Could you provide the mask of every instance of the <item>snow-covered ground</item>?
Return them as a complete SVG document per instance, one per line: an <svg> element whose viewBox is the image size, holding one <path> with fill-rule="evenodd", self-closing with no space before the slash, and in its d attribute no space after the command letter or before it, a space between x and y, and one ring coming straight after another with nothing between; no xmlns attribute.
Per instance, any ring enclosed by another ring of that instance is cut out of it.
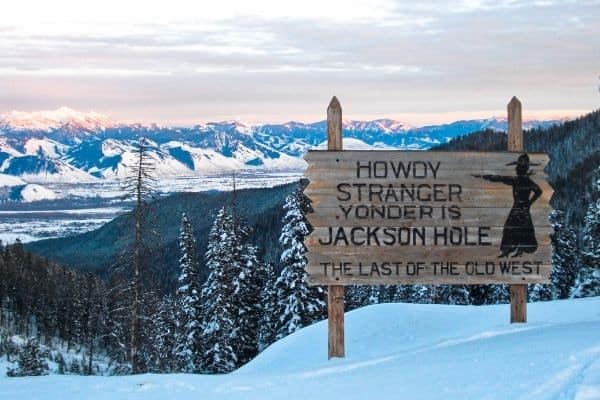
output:
<svg viewBox="0 0 600 400"><path fill-rule="evenodd" d="M600 297L584 299L529 304L529 324L508 324L509 305L473 307L467 306L388 304L366 307L346 314L346 358L327 361L327 326L325 321L304 329L274 344L248 365L232 374L217 376L188 375L184 374L113 377L54 376L22 378L0 378L0 399L145 399L254 399L258 400L329 399L492 399L513 400L570 399L583 400L600 399Z"/></svg>
<svg viewBox="0 0 600 400"><path fill-rule="evenodd" d="M122 200L125 195L123 182L115 180L106 180L93 183L85 182L77 184L53 183L42 186L31 184L18 187L24 200L35 200L35 196L42 193L47 200L41 205L28 203L20 206L14 202L0 202L0 239L5 243L13 243L17 237L24 242L71 235L85 232L98 228L112 219L119 213L132 208ZM232 173L219 173L205 176L164 178L157 181L155 186L158 193L164 195L180 192L197 192L215 190L227 191L232 189ZM238 189L271 187L297 181L301 178L302 173L298 171L260 171L242 170L236 172L236 185ZM72 211L64 208L71 199L88 202L87 208L78 207ZM2 181L4 177L16 178L0 174L0 200L2 191ZM63 200L58 210L52 199Z"/></svg>

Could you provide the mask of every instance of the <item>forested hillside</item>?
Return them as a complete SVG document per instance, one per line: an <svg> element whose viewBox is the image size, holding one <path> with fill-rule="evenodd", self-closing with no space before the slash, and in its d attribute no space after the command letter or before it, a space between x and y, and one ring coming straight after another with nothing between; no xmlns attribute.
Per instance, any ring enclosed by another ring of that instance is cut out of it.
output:
<svg viewBox="0 0 600 400"><path fill-rule="evenodd" d="M581 228L588 205L597 198L592 187L597 170L600 165L600 109L577 119L543 129L533 129L524 132L524 144L526 152L543 152L548 153L550 160L547 171L555 193L552 203L554 208L565 212L568 223ZM447 143L435 147L430 150L467 151L504 151L507 147L505 133L496 131L487 130L459 137Z"/></svg>
<svg viewBox="0 0 600 400"><path fill-rule="evenodd" d="M150 264L160 266L166 278L171 280L178 274L179 260L178 236L180 215L185 212L194 230L199 249L206 249L209 230L220 208L232 203L232 192L209 191L197 193L182 193L165 197L149 203L148 215L152 216L152 224L157 234L152 240L153 244L149 249L148 260ZM94 272L106 277L106 272L112 267L120 263L120 258L127 250L132 241L134 225L133 213L129 212L118 217L109 223L94 231L70 237L52 239L29 243L25 246L34 253L65 265L81 270ZM236 191L236 200L239 217L246 222L252 231L251 241L258 249L260 258L267 261L277 262L281 249L278 240L282 224L284 198L296 188L298 184L290 184L266 189L245 189ZM201 276L205 279L206 273L203 257L199 257Z"/></svg>

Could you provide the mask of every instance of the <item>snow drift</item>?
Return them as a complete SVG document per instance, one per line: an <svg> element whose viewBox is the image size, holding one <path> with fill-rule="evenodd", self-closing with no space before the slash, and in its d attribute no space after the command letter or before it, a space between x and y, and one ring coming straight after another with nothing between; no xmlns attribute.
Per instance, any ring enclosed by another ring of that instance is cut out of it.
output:
<svg viewBox="0 0 600 400"><path fill-rule="evenodd" d="M216 376L176 374L170 375L144 375L120 377L51 376L31 378L0 378L0 398L21 399L155 399L321 399L332 398L355 399L569 399L600 399L600 297L529 304L529 324L508 324L509 306L458 306L403 304L383 304L363 308L346 314L346 358L327 361L327 325L324 321L302 330L276 343L244 367L232 374Z"/></svg>

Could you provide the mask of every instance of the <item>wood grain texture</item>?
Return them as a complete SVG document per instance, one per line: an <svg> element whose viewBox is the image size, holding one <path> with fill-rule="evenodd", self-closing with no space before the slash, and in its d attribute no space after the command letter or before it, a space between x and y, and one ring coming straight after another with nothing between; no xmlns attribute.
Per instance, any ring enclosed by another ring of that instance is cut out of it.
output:
<svg viewBox="0 0 600 400"><path fill-rule="evenodd" d="M522 107L521 103L514 95L507 107L508 120L507 141L508 151L523 152L524 150L522 124ZM510 291L511 313L510 319L511 323L525 323L527 320L527 284L510 285Z"/></svg>
<svg viewBox="0 0 600 400"><path fill-rule="evenodd" d="M327 109L327 119L328 141L328 150L337 150L339 151L343 149L342 144L342 110L341 105L338 99L334 96L331 101Z"/></svg>
<svg viewBox="0 0 600 400"><path fill-rule="evenodd" d="M318 212L307 214L307 218L312 227L345 226L349 227L362 226L400 227L423 226L453 226L457 225L464 226L496 226L503 225L510 212L510 208L467 207L461 209L461 216L459 220L455 220L448 218L439 218L443 214L441 207L433 206L431 212L432 216L420 216L421 211L417 208L408 208L409 216L405 217L407 209L400 210L402 217L396 218L397 213L393 213L394 218L382 217L373 211L368 218L356 218L356 210L350 211L346 217L347 207L343 210L339 207L321 208ZM536 204L530 211L535 227L551 227L548 217L551 208ZM390 215L391 211L387 210L385 215Z"/></svg>
<svg viewBox="0 0 600 400"><path fill-rule="evenodd" d="M345 358L344 320L344 286L332 285L328 287L328 358ZM339 151L343 150L342 132L342 109L339 101L334 95L327 109L328 145L328 150L333 151Z"/></svg>
<svg viewBox="0 0 600 400"><path fill-rule="evenodd" d="M428 265L428 270L420 271L419 275L408 275L405 270L398 274L394 272L389 275L369 275L371 264L363 264L360 269L357 262L349 268L349 274L342 275L329 273L325 274L323 266L311 266L307 267L310 285L367 285L432 284L474 285L485 284L521 284L525 281L529 283L550 283L549 279L552 269L552 265L540 265L539 273L526 275L494 273L487 274L485 270L485 264L473 265L453 265L453 271L457 275L445 274L434 275L431 271L432 265ZM390 268L394 271L394 265Z"/></svg>
<svg viewBox="0 0 600 400"><path fill-rule="evenodd" d="M527 284L510 284L510 300L511 304L510 323L527 323ZM543 283L549 283L547 282L540 282ZM529 283L535 283L534 281Z"/></svg>
<svg viewBox="0 0 600 400"><path fill-rule="evenodd" d="M344 286L339 285L334 283L328 287L328 358L345 358L344 319Z"/></svg>
<svg viewBox="0 0 600 400"><path fill-rule="evenodd" d="M468 170L504 170L514 171L514 167L505 165L516 160L521 153L520 151L508 152L462 152L418 151L388 150L352 150L340 151L310 150L304 158L308 165L309 170L316 165L324 169L355 169L357 161L366 162L370 161L387 162L391 161L408 163L415 162L439 161L443 169L463 171ZM541 165L531 167L537 171L542 172L549 159L546 153L528 153L530 162ZM383 167L383 163L377 165Z"/></svg>
<svg viewBox="0 0 600 400"><path fill-rule="evenodd" d="M338 206L378 205L413 206L424 205L438 208L444 205L449 206L454 204L463 208L512 208L514 201L511 187L492 187L486 188L449 186L444 184L440 184L416 187L407 191L398 187L373 186L365 188L350 187L348 183L343 183L339 189L334 187L320 188L312 186L305 190L305 194L309 197L317 213L322 213L322 210L329 208L338 208ZM547 183L540 182L540 187L543 191L539 199L532 205L532 209L543 209L550 212L550 200L554 193Z"/></svg>
<svg viewBox="0 0 600 400"><path fill-rule="evenodd" d="M484 250L480 247L469 248L444 246L434 247L412 247L398 248L388 247L380 248L370 247L330 246L326 249L322 246L311 246L307 256L309 265L318 265L322 262L337 262L342 259L360 262L373 262L379 260L389 262L406 262L421 261L425 262L444 261L451 261L462 265L466 261L501 261L505 259L499 258L501 251L494 249L488 249ZM525 254L520 257L506 259L510 261L520 261L541 262L547 265L551 265L552 251L552 246L540 246L534 254Z"/></svg>
<svg viewBox="0 0 600 400"><path fill-rule="evenodd" d="M418 248L425 248L432 252L445 246L448 252L458 252L457 248L466 251L471 251L475 249L483 253L489 253L498 249L502 242L504 230L504 226L492 226L482 232L485 234L484 241L490 245L477 245L479 238L478 227L465 228L461 226L451 227L428 226L414 227L369 227L365 225L360 227L345 227L341 226L327 227L316 227L304 243L311 251L319 246L321 251L335 251L339 248L351 247L356 251L379 251L379 249L403 249L416 252ZM551 246L551 240L550 236L553 232L553 228L547 226L534 229L538 247ZM341 229L345 238L339 238L334 245L326 245L332 236L337 236ZM512 234L520 234L523 229L516 228L511 231ZM435 240L435 234L444 235L443 237L439 236Z"/></svg>
<svg viewBox="0 0 600 400"><path fill-rule="evenodd" d="M522 104L514 95L507 105L508 123L507 140L509 152L520 152L524 151L522 125Z"/></svg>

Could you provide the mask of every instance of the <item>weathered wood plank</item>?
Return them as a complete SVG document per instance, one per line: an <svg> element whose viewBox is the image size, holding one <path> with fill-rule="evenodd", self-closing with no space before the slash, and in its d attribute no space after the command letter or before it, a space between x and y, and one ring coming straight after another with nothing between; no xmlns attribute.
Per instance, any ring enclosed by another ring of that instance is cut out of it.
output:
<svg viewBox="0 0 600 400"><path fill-rule="evenodd" d="M490 152L459 151L455 152L431 151L389 150L347 150L343 151L321 150L309 150L304 157L308 164L315 162L335 162L341 165L349 162L354 163L359 160L362 161L383 161L381 160L411 162L420 161L418 162L436 160L448 165L455 166L449 169L478 169L485 168L486 165L493 169L503 168L510 162L517 160L522 151ZM530 162L544 165L548 163L550 157L545 153L541 153L533 152L528 154L530 158ZM353 163L351 167L356 166Z"/></svg>
<svg viewBox="0 0 600 400"><path fill-rule="evenodd" d="M309 285L354 285L361 284L370 285L389 284L393 285L402 284L453 284L464 285L487 284L499 284L548 283L552 265L541 265L538 273L528 275L496 272L487 274L492 271L489 265L487 273L485 264L471 265L468 268L464 265L444 266L447 271L451 270L453 274L447 273L440 273L442 267L437 265L436 276L432 271L432 264L426 264L424 269L420 270L418 275L408 275L405 266L401 267L396 275L395 266L387 267L393 271L388 275L381 275L385 270L379 262L374 274L370 263L359 266L357 261L350 265L344 265L346 273L331 273L329 269L326 274L323 266L310 266L306 268L309 275ZM416 267L412 266L408 270L414 273Z"/></svg>
<svg viewBox="0 0 600 400"><path fill-rule="evenodd" d="M326 247L351 247L356 248L383 247L428 247L432 249L446 244L450 245L480 248L484 251L489 252L491 247L498 248L503 240L504 226L478 227L466 228L462 226L450 227L431 226L411 227L349 227L335 226L333 227L316 227L306 240L306 245L311 247L330 242L333 237L343 234L343 238L336 240L336 245ZM550 235L553 231L553 227L537 227L534 232L539 246L547 246L551 245ZM511 228L511 234L519 235L525 233L525 228ZM436 238L436 233L445 236ZM490 243L478 246L479 242ZM402 246L399 242L407 244Z"/></svg>
<svg viewBox="0 0 600 400"><path fill-rule="evenodd" d="M404 174L398 176L394 173L382 174L378 177L369 177L362 174L358 175L355 168L321 168L318 166L313 166L305 169L304 176L312 183L318 186L324 183L329 183L333 182L366 183L385 185L392 184L398 185L403 184L412 184L455 183L470 184L470 186L483 188L490 187L500 187L507 186L500 183L490 182L480 177L476 177L473 175L496 175L512 177L516 176L514 169L502 169L478 168L458 170L442 169L442 167L436 171L435 175L431 173L419 175L416 179L414 176L404 177ZM539 185L539 182L548 182L548 175L540 169L535 168L531 170L535 173L530 178Z"/></svg>
<svg viewBox="0 0 600 400"><path fill-rule="evenodd" d="M307 256L310 265L319 265L323 262L337 262L340 258L369 262L380 260L399 262L406 261L450 261L454 262L477 261L493 261L502 260L499 256L501 251L497 248L476 246L472 247L442 246L431 247L419 246L378 247L368 246L363 247L337 246L330 246L310 245ZM552 256L552 246L539 246L535 254L524 254L520 257L507 257L508 260L528 261L535 262L540 261L544 264L551 264Z"/></svg>
<svg viewBox="0 0 600 400"><path fill-rule="evenodd" d="M441 207L432 207L431 215L421 215L422 212L430 212L426 209L422 211L418 208L386 209L383 217L375 211L369 211L368 217L364 218L364 211L360 210L357 218L357 209L348 210L348 208L342 209L338 207L331 208L319 208L316 212L307 214L308 222L314 227L345 226L349 227L362 226L400 227L423 226L497 226L504 224L510 212L510 208L461 208L461 217L456 220L449 218L447 208L443 212ZM549 207L539 207L535 205L530 212L535 227L550 227L551 225L548 219Z"/></svg>
<svg viewBox="0 0 600 400"><path fill-rule="evenodd" d="M511 208L514 202L513 194L511 189L497 188L484 189L480 188L449 186L434 186L417 188L409 193L399 188L384 188L377 186L369 188L357 187L349 187L346 183L338 188L320 188L310 187L304 192L310 199L313 206L325 209L330 208L336 208L340 205L344 206L373 205L377 206L386 205L404 206L411 205L415 206L422 205L441 207L443 205L449 206L454 205L462 207ZM549 209L549 204L553 193L552 189L548 191L543 191L541 195L531 207Z"/></svg>

